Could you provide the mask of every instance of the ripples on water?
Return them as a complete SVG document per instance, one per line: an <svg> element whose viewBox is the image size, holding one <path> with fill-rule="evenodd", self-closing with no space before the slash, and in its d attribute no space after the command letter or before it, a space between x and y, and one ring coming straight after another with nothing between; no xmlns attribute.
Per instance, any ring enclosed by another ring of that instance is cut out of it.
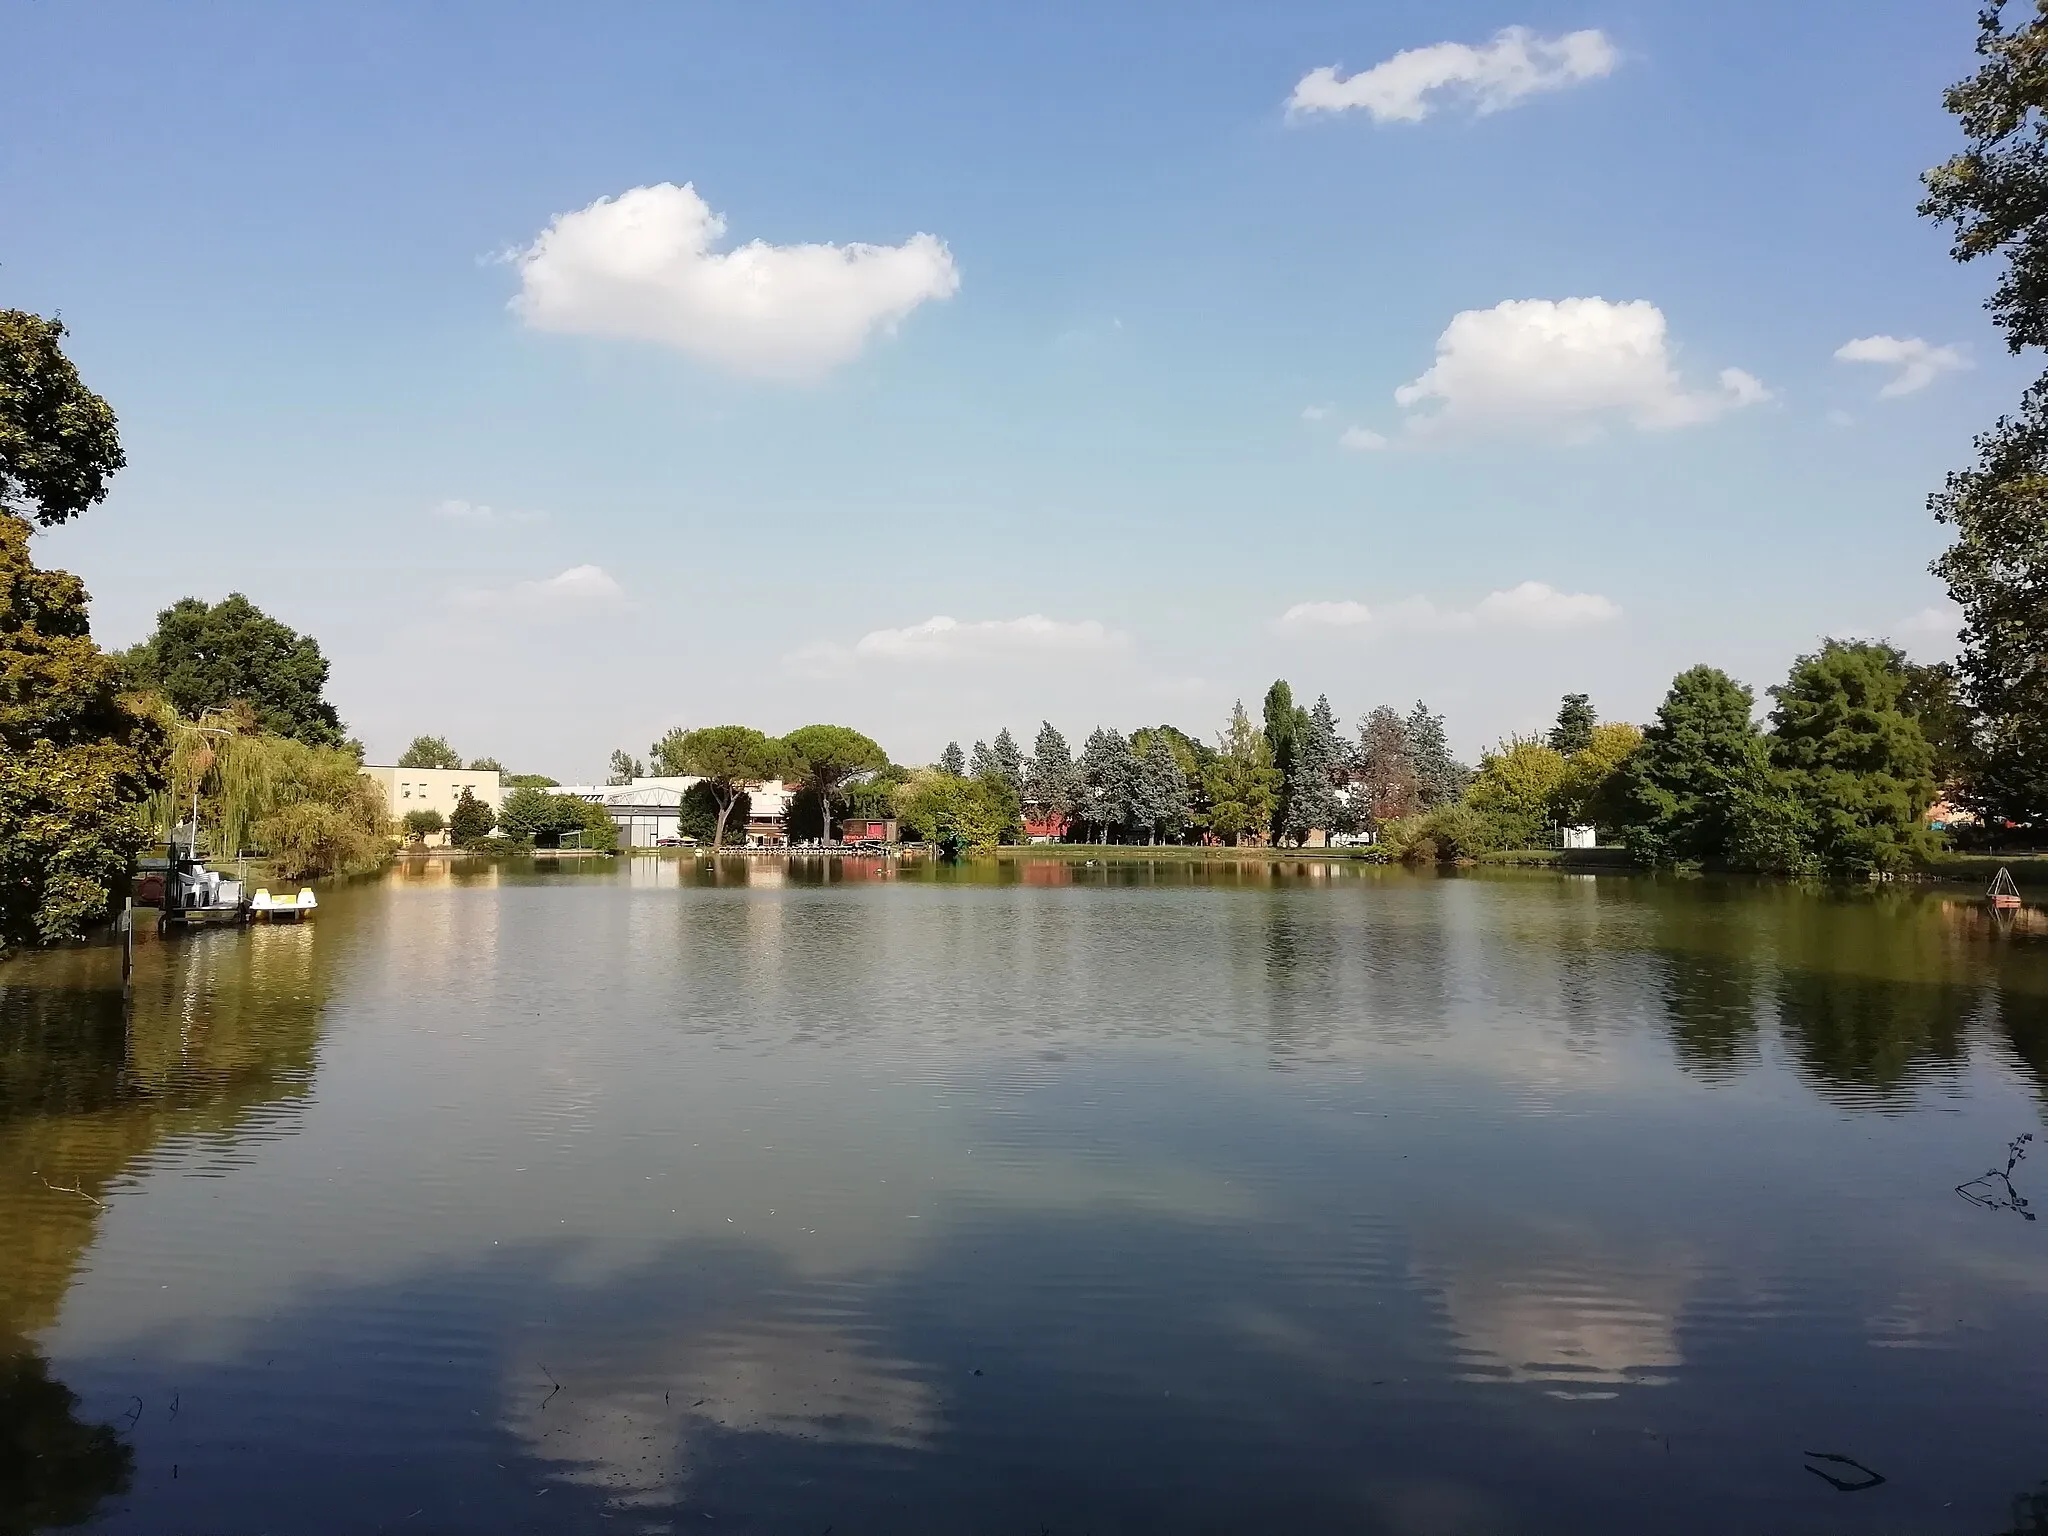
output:
<svg viewBox="0 0 2048 1536"><path fill-rule="evenodd" d="M325 896L317 924L144 945L128 1010L111 950L29 957L0 978L0 1532L96 1518L113 1531L1325 1532L2048 1531L2048 1279L2043 1226L1954 1194L2038 1120L2048 1060L2048 937L1952 895L1540 875L1434 878L1341 865L1015 862L958 869L640 858L608 863L411 868ZM1813 1474L1807 1451L1850 1456L1886 1481L1849 1495Z"/></svg>

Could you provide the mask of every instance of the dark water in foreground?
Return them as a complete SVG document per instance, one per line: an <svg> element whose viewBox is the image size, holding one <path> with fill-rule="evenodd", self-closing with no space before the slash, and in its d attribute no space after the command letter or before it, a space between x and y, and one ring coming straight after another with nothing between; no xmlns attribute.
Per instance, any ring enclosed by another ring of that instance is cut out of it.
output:
<svg viewBox="0 0 2048 1536"><path fill-rule="evenodd" d="M2048 1225L1954 1193L2039 1123L2048 1061L2048 923L2001 925L1966 896L1520 875L1441 879L1354 868L1022 865L923 872L641 861L409 873L328 894L316 925L148 945L125 1018L111 951L38 956L0 969L0 1387L0 1534L93 1517L107 1531L196 1536L371 1532L1157 1533L2048 1532ZM2048 1147L2011 1178L2048 1209Z"/></svg>

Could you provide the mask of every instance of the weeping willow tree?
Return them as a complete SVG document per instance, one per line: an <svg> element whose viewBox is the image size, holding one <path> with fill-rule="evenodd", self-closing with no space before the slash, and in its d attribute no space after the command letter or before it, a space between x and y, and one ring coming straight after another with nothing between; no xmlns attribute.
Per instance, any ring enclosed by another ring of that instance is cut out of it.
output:
<svg viewBox="0 0 2048 1536"><path fill-rule="evenodd" d="M263 731L252 712L238 705L190 721L159 705L172 748L164 788L148 808L159 836L167 841L197 805L198 838L220 858L255 849L268 855L288 879L375 869L389 851L387 817L381 792L360 774L357 758L347 749L315 746Z"/></svg>

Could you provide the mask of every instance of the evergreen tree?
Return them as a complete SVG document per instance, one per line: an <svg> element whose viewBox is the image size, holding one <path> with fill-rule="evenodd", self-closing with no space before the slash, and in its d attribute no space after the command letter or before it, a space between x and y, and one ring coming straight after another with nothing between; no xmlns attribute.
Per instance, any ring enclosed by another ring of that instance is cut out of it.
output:
<svg viewBox="0 0 2048 1536"><path fill-rule="evenodd" d="M1590 742L1598 718L1586 693L1564 695L1555 725L1548 734L1547 744L1551 749L1568 757L1584 749Z"/></svg>
<svg viewBox="0 0 2048 1536"><path fill-rule="evenodd" d="M965 755L957 742L949 742L941 754L937 764L940 771L956 777L966 777L967 768Z"/></svg>
<svg viewBox="0 0 2048 1536"><path fill-rule="evenodd" d="M1080 791L1079 775L1066 740L1049 722L1043 722L1034 742L1034 755L1024 773L1023 800L1043 817L1072 818L1076 812Z"/></svg>
<svg viewBox="0 0 2048 1536"><path fill-rule="evenodd" d="M1329 831L1340 814L1335 787L1343 756L1335 719L1325 695L1320 696L1305 722L1299 722L1294 736L1292 761L1283 772L1282 805L1282 834L1302 845L1315 830Z"/></svg>
<svg viewBox="0 0 2048 1536"><path fill-rule="evenodd" d="M1362 813L1376 823L1413 815L1420 809L1421 786L1406 723L1396 711L1384 705L1375 708L1360 724L1360 739L1352 766Z"/></svg>
<svg viewBox="0 0 2048 1536"><path fill-rule="evenodd" d="M412 769L460 769L463 761L444 737L422 735L414 738L395 766Z"/></svg>
<svg viewBox="0 0 2048 1536"><path fill-rule="evenodd" d="M1789 792L1803 805L1814 855L1824 867L1840 872L1901 869L1934 849L1936 840L1921 818L1937 796L1933 752L1916 720L1904 707L1908 679L1904 655L1888 644L1828 640L1819 652L1797 658L1786 683L1772 689L1773 758L1788 780Z"/></svg>
<svg viewBox="0 0 2048 1536"><path fill-rule="evenodd" d="M1125 738L1116 731L1097 728L1089 738L1078 766L1082 790L1076 816L1083 823L1100 829L1101 841L1112 841L1116 832L1132 822L1137 795L1137 763Z"/></svg>
<svg viewBox="0 0 2048 1536"><path fill-rule="evenodd" d="M1149 839L1176 841L1186 827L1189 810L1189 786L1187 776L1164 731L1153 731L1149 736L1143 756L1139 760L1137 810L1132 822L1146 828Z"/></svg>
<svg viewBox="0 0 2048 1536"><path fill-rule="evenodd" d="M986 741L976 740L969 755L969 777L984 778L998 776L995 759Z"/></svg>
<svg viewBox="0 0 2048 1536"><path fill-rule="evenodd" d="M1677 676L1627 773L1625 842L1638 861L1648 864L1702 863L1791 870L1803 864L1805 841L1801 806L1773 767L1768 744L1751 720L1754 698L1751 690L1713 667L1697 666Z"/></svg>
<svg viewBox="0 0 2048 1536"><path fill-rule="evenodd" d="M473 847L492 832L496 824L496 818L489 806L477 798L465 786L448 821L449 841L459 848Z"/></svg>
<svg viewBox="0 0 2048 1536"><path fill-rule="evenodd" d="M998 734L993 745L994 770L1009 784L1013 792L1021 799L1025 785L1025 763L1022 753L1010 731L1004 727Z"/></svg>
<svg viewBox="0 0 2048 1536"><path fill-rule="evenodd" d="M1430 712L1419 700L1405 723L1405 730L1416 778L1419 809L1426 811L1457 802L1471 778L1471 771L1452 756L1448 744L1443 717Z"/></svg>
<svg viewBox="0 0 2048 1536"><path fill-rule="evenodd" d="M1208 829L1234 847L1242 838L1263 833L1270 826L1277 801L1280 775L1273 765L1268 739L1252 722L1241 701L1236 703L1219 743L1219 750L1206 769L1205 788L1209 802Z"/></svg>

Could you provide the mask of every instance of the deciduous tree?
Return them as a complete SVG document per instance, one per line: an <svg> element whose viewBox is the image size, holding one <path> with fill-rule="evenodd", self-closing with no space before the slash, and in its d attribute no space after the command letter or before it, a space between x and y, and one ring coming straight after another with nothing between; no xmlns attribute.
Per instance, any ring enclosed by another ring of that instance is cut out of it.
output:
<svg viewBox="0 0 2048 1536"><path fill-rule="evenodd" d="M48 527L70 520L105 498L109 479L125 465L114 413L105 400L86 388L61 344L67 330L60 321L10 309L0 311L0 511Z"/></svg>
<svg viewBox="0 0 2048 1536"><path fill-rule="evenodd" d="M607 784L613 787L629 786L636 779L646 776L645 764L623 749L615 749L610 756Z"/></svg>
<svg viewBox="0 0 2048 1536"><path fill-rule="evenodd" d="M324 696L330 668L317 642L270 617L238 592L215 604L188 597L159 612L152 636L121 654L133 686L162 694L180 714L189 718L246 703L265 731L317 746L340 746L345 732L333 706Z"/></svg>
<svg viewBox="0 0 2048 1536"><path fill-rule="evenodd" d="M70 937L104 914L150 834L148 802L161 789L168 742L159 720L121 695L122 668L91 641L86 591L75 575L38 568L29 556L30 520L47 527L66 521L104 497L107 479L123 462L111 410L83 386L61 348L62 325L17 311L0 311L0 950Z"/></svg>
<svg viewBox="0 0 2048 1536"><path fill-rule="evenodd" d="M1567 760L1565 774L1554 801L1556 818L1570 826L1590 825L1609 831L1620 827L1626 816L1623 794L1628 767L1643 741L1642 732L1633 724L1606 721L1593 727L1586 745Z"/></svg>
<svg viewBox="0 0 2048 1536"><path fill-rule="evenodd" d="M422 842L430 835L441 832L444 828L444 819L439 811L432 809L418 809L406 813L402 820L403 829L410 840L417 843Z"/></svg>
<svg viewBox="0 0 2048 1536"><path fill-rule="evenodd" d="M414 738L395 766L411 769L454 770L462 768L462 760L444 737L422 735Z"/></svg>
<svg viewBox="0 0 2048 1536"><path fill-rule="evenodd" d="M1553 803L1567 776L1566 757L1556 749L1533 737L1511 737L1483 756L1465 795L1465 803L1489 820L1493 844L1510 849L1543 846L1553 813Z"/></svg>
<svg viewBox="0 0 2048 1536"><path fill-rule="evenodd" d="M1959 666L1965 699L1978 716L1966 799L1992 818L2037 823L2048 819L2048 377L2026 391L2015 414L2002 417L1976 440L1975 466L1951 474L1929 503L1934 516L1954 529L1954 542L1932 565L1963 612ZM1966 136L1963 151L1926 173L1922 214L1952 226L1957 261L2000 258L2003 263L1987 305L2013 353L2048 345L2048 15L2037 5L2007 25L2007 4L1993 0L1978 11L1978 72L1950 88L1943 99Z"/></svg>
<svg viewBox="0 0 2048 1536"><path fill-rule="evenodd" d="M1412 815L1420 809L1420 784L1406 724L1396 711L1384 705L1375 708L1361 723L1359 744L1354 759L1353 774L1364 814L1376 824Z"/></svg>

